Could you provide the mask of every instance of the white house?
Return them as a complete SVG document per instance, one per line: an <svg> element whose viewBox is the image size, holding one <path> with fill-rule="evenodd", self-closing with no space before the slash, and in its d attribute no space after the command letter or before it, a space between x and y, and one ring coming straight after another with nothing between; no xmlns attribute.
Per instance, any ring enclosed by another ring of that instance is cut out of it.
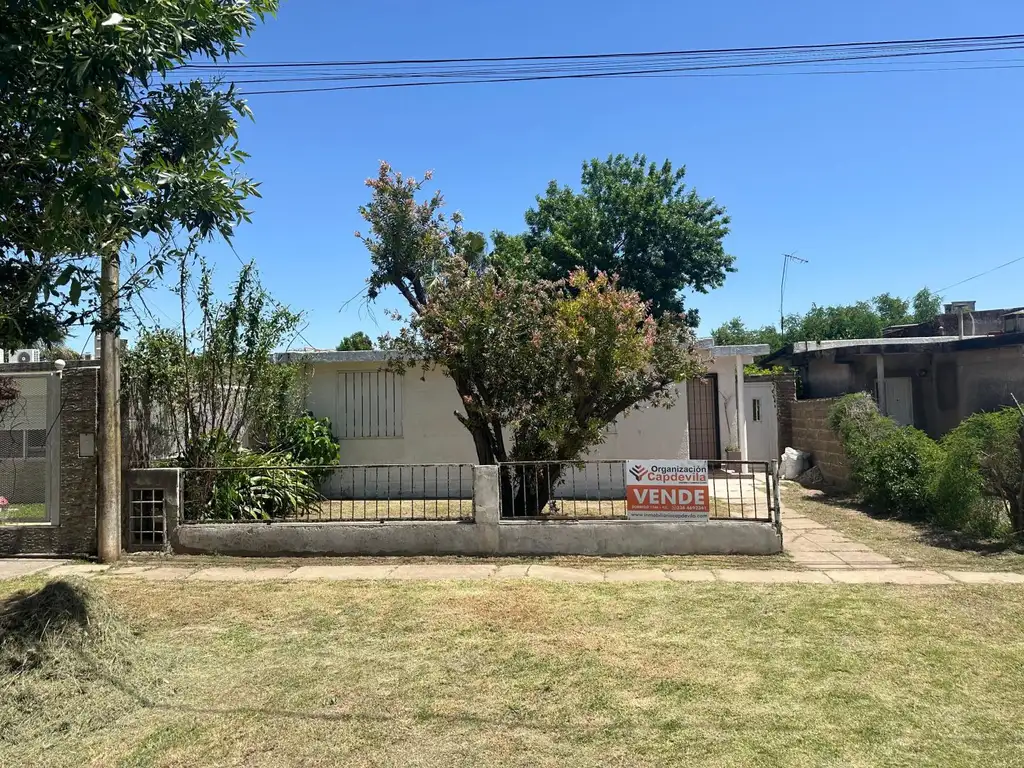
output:
<svg viewBox="0 0 1024 768"><path fill-rule="evenodd" d="M476 457L471 437L452 414L462 406L454 385L439 369L422 373L418 368L399 376L385 369L389 353L320 351L282 354L279 361L302 361L311 366L312 374L306 406L316 417L330 417L341 446L341 465L475 463ZM736 450L741 458L753 460L778 459L774 401L770 384L743 384L743 365L768 352L768 345L716 346L702 344L707 356L708 377L679 385L679 398L672 408L650 408L634 411L609 428L606 441L586 457L592 460L679 458L725 459L727 450Z"/></svg>

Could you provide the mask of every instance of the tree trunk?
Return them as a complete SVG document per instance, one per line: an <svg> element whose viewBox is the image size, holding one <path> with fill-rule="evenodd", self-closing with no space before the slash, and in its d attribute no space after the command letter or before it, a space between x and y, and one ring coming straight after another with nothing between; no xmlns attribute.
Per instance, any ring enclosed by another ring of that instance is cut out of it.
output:
<svg viewBox="0 0 1024 768"><path fill-rule="evenodd" d="M563 464L556 462L550 463L528 463L509 466L502 474L503 516L534 517L554 513L548 506L562 473Z"/></svg>

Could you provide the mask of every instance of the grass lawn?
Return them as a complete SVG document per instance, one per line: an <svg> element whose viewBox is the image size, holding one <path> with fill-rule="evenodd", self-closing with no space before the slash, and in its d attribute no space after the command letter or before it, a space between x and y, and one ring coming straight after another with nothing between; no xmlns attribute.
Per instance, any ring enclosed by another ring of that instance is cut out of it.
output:
<svg viewBox="0 0 1024 768"><path fill-rule="evenodd" d="M483 766L973 766L1019 766L1024 749L1024 588L923 588L692 584L595 585L516 582L408 583L155 583L101 578L91 583L134 627L134 673L102 675L84 685L33 671L14 683L0 676L0 766L53 766ZM0 583L0 599L18 589L39 588L42 580Z"/></svg>
<svg viewBox="0 0 1024 768"><path fill-rule="evenodd" d="M784 483L782 493L785 506L864 544L895 561L916 567L961 569L966 570L1024 570L1024 548L1020 544L1015 548L1003 541L978 541L943 533L896 519L875 516L847 501L822 495L791 483Z"/></svg>
<svg viewBox="0 0 1024 768"><path fill-rule="evenodd" d="M14 522L45 522L47 519L46 504L42 503L20 503L16 504L12 504L0 511L0 523L7 521Z"/></svg>
<svg viewBox="0 0 1024 768"><path fill-rule="evenodd" d="M290 557L234 557L218 555L172 555L161 553L134 553L125 555L115 567L141 565L179 567L193 569L230 566L246 568L348 565L471 564L511 565L538 564L565 567L587 568L603 571L630 569L653 569L670 570L734 568L801 570L799 566L785 554L757 556L749 555L700 556L688 555L599 557L593 556L478 557L472 556L332 556Z"/></svg>

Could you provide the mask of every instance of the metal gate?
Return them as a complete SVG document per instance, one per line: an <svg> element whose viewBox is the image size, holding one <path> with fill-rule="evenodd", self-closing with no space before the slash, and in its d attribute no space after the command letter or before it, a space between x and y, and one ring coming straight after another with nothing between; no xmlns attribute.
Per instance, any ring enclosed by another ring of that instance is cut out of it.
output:
<svg viewBox="0 0 1024 768"><path fill-rule="evenodd" d="M4 374L0 368L0 374L14 386L15 398L5 402L0 410L0 524L54 521L58 503L57 496L59 485L57 450L59 434L60 378L49 374Z"/></svg>
<svg viewBox="0 0 1024 768"><path fill-rule="evenodd" d="M718 415L718 380L716 374L711 373L700 379L691 379L687 381L687 406L689 441L689 458L715 460L720 459L720 431Z"/></svg>

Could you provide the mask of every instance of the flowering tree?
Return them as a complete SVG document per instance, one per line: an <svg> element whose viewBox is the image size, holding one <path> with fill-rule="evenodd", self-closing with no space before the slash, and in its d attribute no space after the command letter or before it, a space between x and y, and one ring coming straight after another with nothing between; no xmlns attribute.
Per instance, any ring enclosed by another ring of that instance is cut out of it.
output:
<svg viewBox="0 0 1024 768"><path fill-rule="evenodd" d="M693 350L693 335L680 316L665 314L656 320L638 293L621 288L614 277L577 270L557 281L536 280L487 264L480 235L464 231L460 215L444 216L440 192L421 204L415 199L424 182L395 173L383 162L378 177L367 181L373 199L359 210L370 225L369 235L357 234L370 251L373 270L368 280L371 299L389 284L398 290L412 309L406 325L389 345L402 354L399 366L441 367L453 380L465 410L454 415L471 434L480 464L527 460L574 461L602 441L605 427L623 413L644 406L673 404L676 383L702 371ZM541 509L547 502L547 491L558 479L558 470L553 468L532 479L530 487L502 487L506 510Z"/></svg>

